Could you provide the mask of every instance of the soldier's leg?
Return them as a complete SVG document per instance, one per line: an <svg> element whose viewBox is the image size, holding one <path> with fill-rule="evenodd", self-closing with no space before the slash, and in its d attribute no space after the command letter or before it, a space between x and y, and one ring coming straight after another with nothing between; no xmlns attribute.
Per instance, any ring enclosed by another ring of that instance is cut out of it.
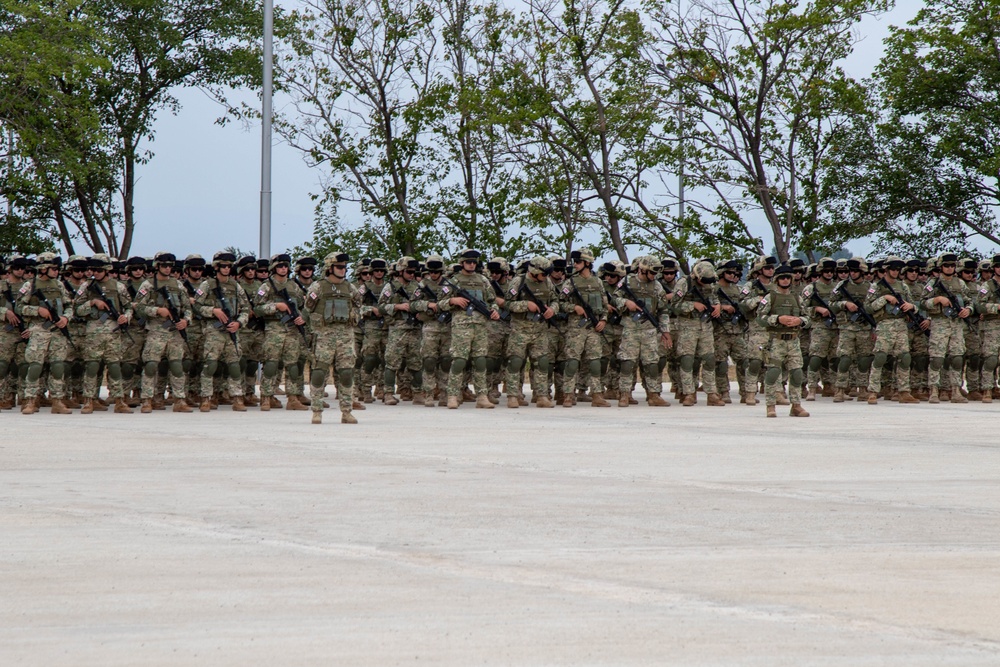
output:
<svg viewBox="0 0 1000 667"><path fill-rule="evenodd" d="M421 339L420 330L407 330L401 342L403 349L405 368L409 371L409 388L416 399L423 391L423 369L420 351Z"/></svg>
<svg viewBox="0 0 1000 667"><path fill-rule="evenodd" d="M335 381L339 406L342 414L342 422L354 423L354 418L350 416L353 405L354 368L356 364L355 351L351 334L346 331L337 331L332 340L334 352L331 364L334 369ZM321 396L313 402L322 404Z"/></svg>
<svg viewBox="0 0 1000 667"><path fill-rule="evenodd" d="M318 335L313 352L313 358L310 370L310 394L312 398L310 408L314 414L322 414L324 407L323 395L326 389L329 371L336 355L335 342L329 335ZM338 386L338 401L342 407L345 399L348 403L348 410L350 410L351 393L344 395Z"/></svg>
<svg viewBox="0 0 1000 667"><path fill-rule="evenodd" d="M698 343L697 353L701 368L700 382L706 393L711 395L720 393L716 382L716 359L713 327L712 323L703 323L699 322ZM724 386L728 387L728 378Z"/></svg>
<svg viewBox="0 0 1000 667"><path fill-rule="evenodd" d="M384 391L386 396L395 394L396 390L397 376L403 362L402 352L400 342L402 335L402 330L398 327L390 327L386 344L385 359L385 364L383 373Z"/></svg>
<svg viewBox="0 0 1000 667"><path fill-rule="evenodd" d="M452 324L450 351L451 363L446 392L448 399L460 399L465 380L466 367L472 348L472 344L475 334L472 323Z"/></svg>

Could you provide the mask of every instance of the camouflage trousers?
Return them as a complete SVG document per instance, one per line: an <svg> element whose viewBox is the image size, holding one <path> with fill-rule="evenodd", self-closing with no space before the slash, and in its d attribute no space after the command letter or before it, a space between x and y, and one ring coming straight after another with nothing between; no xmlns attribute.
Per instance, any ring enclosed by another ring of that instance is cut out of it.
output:
<svg viewBox="0 0 1000 667"><path fill-rule="evenodd" d="M139 384L143 369L142 354L147 335L145 325L134 322L129 329L131 339L125 338L123 343L122 360L123 382L123 392L128 396Z"/></svg>
<svg viewBox="0 0 1000 667"><path fill-rule="evenodd" d="M312 352L312 364L310 376L311 411L316 412L323 412L323 395L327 381L329 369L333 369L338 402L341 412L350 412L352 408L355 360L355 339L354 326L347 324L336 324L316 329L315 342Z"/></svg>
<svg viewBox="0 0 1000 667"><path fill-rule="evenodd" d="M447 383L446 392L449 397L460 396L463 386L467 386L465 374L469 362L471 361L473 386L477 396L488 391L485 362L489 349L489 337L488 328L485 322L468 321L461 323L453 323L451 327L449 355L452 361Z"/></svg>
<svg viewBox="0 0 1000 667"><path fill-rule="evenodd" d="M262 374L261 391L261 397L270 397L274 395L275 386L279 377L279 370L282 364L293 381L286 384L285 391L288 396L299 396L296 381L304 370L298 366L298 362L304 340L297 328L293 326L287 326L278 321L269 321L266 326L262 347L262 357L264 361L264 369Z"/></svg>
<svg viewBox="0 0 1000 667"><path fill-rule="evenodd" d="M811 333L808 354L807 385L815 391L822 380L824 387L830 387L834 386L835 363L839 341L839 329L826 327L821 320L813 320L814 327Z"/></svg>
<svg viewBox="0 0 1000 667"><path fill-rule="evenodd" d="M205 321L196 318L186 330L188 335L188 353L184 362L187 378L186 390L188 395L199 394L201 383L201 375L204 359L204 351L203 353Z"/></svg>
<svg viewBox="0 0 1000 667"><path fill-rule="evenodd" d="M971 326L963 324L965 348L966 352L964 362L965 379L968 391L973 392L980 390L980 374L982 366L980 324L978 318L974 320L970 316Z"/></svg>
<svg viewBox="0 0 1000 667"><path fill-rule="evenodd" d="M714 334L715 357L716 361L715 370L716 388L724 393L730 391L729 368L729 358L733 361L736 371L736 377L740 393L744 394L747 390L746 370L747 344L744 334L740 333L727 332L718 327Z"/></svg>
<svg viewBox="0 0 1000 667"><path fill-rule="evenodd" d="M385 392L392 394L396 388L392 385L397 384L401 392L408 389L418 390L422 389L422 360L420 354L420 328L397 326L390 326L385 349ZM410 373L403 373L404 369Z"/></svg>
<svg viewBox="0 0 1000 667"><path fill-rule="evenodd" d="M61 399L66 397L66 358L70 351L71 345L65 336L55 327L47 331L40 325L32 325L25 353L25 361L28 365L28 372L25 385L25 396L32 397L40 395L40 380L44 364L48 362L50 370L47 383L50 397Z"/></svg>
<svg viewBox="0 0 1000 667"><path fill-rule="evenodd" d="M874 347L870 327L846 326L839 330L837 354L839 358L839 364L836 385L837 389L846 389L850 386L862 386L867 384ZM852 363L857 365L859 373L852 384L850 371Z"/></svg>
<svg viewBox="0 0 1000 667"><path fill-rule="evenodd" d="M550 384L562 392L565 366L568 360L566 352L566 339L568 328L567 322L563 321L549 328L549 351L550 369L546 381L545 393L547 392ZM532 391L544 391L532 385Z"/></svg>
<svg viewBox="0 0 1000 667"><path fill-rule="evenodd" d="M66 360L66 391L68 395L82 394L85 363L84 347L86 343L87 329L86 323L75 319L70 322L67 328L71 335L72 341L69 348Z"/></svg>
<svg viewBox="0 0 1000 667"><path fill-rule="evenodd" d="M930 358L928 374L928 385L932 387L945 388L951 386L957 388L961 386L961 369L965 352L964 325L961 320L944 317L933 317L932 321L930 338L928 342L928 353ZM948 375L947 384L942 375Z"/></svg>
<svg viewBox="0 0 1000 667"><path fill-rule="evenodd" d="M99 375L102 361L107 367L109 397L115 399L124 397L121 368L125 337L123 333L114 331L115 323L94 321L88 324L83 345L86 367L82 392L85 398L99 398L101 379Z"/></svg>
<svg viewBox="0 0 1000 667"><path fill-rule="evenodd" d="M239 345L234 345L233 341L225 329L218 329L210 326L205 328L202 344L202 353L204 358L200 381L200 395L204 398L212 396L215 392L215 379L220 367L226 389L231 396L243 396L243 374L240 367L242 352ZM242 332L238 332L237 337L237 343L241 338Z"/></svg>
<svg viewBox="0 0 1000 667"><path fill-rule="evenodd" d="M996 377L996 371L1000 362L1000 316L990 316L994 319L985 319L981 322L980 329L982 368L980 384L980 388L983 392L990 391L997 386Z"/></svg>
<svg viewBox="0 0 1000 667"><path fill-rule="evenodd" d="M239 333L242 356L241 362L244 371L243 386L243 395L248 396L254 395L256 386L259 365L262 360L262 351L264 332L253 329L248 326Z"/></svg>
<svg viewBox="0 0 1000 667"><path fill-rule="evenodd" d="M549 396L548 373L551 361L551 344L549 340L549 326L543 322L533 322L526 320L513 320L507 346L508 364L505 386L508 397L517 397L521 389L520 373L526 360L531 362L532 388L540 396Z"/></svg>
<svg viewBox="0 0 1000 667"><path fill-rule="evenodd" d="M900 392L910 392L910 367L911 359L907 329L905 320L898 318L881 320L877 325L873 365L869 376L868 391L876 394L882 390L882 371L889 357L894 358L895 388Z"/></svg>
<svg viewBox="0 0 1000 667"><path fill-rule="evenodd" d="M766 406L775 406L777 402L777 393L781 383L782 373L787 372L789 376L788 391L789 400L793 405L801 403L802 361L801 346L797 336L793 336L789 339L782 339L779 334L773 334L766 345L765 400Z"/></svg>
<svg viewBox="0 0 1000 667"><path fill-rule="evenodd" d="M435 322L425 324L421 332L420 354L423 366L423 385L425 392L432 396L435 388L446 392L452 363L451 352L451 324Z"/></svg>
<svg viewBox="0 0 1000 667"><path fill-rule="evenodd" d="M757 386L760 381L764 366L764 349L768 345L770 338L767 330L752 322L747 334L747 358L748 362L747 381L747 391L756 393Z"/></svg>
<svg viewBox="0 0 1000 667"><path fill-rule="evenodd" d="M576 390L578 374L585 370L588 377L589 387L592 395L603 392L603 387L601 381L601 359L603 354L602 337L593 327L588 326L581 328L573 324L568 329L566 334L564 352L567 358L564 374L562 389L565 394L572 395Z"/></svg>
<svg viewBox="0 0 1000 667"><path fill-rule="evenodd" d="M369 320L365 322L362 350L363 364L363 372L361 380L361 391L370 393L372 387L380 388L384 387L384 381L385 359L388 330L378 326L376 322Z"/></svg>
<svg viewBox="0 0 1000 667"><path fill-rule="evenodd" d="M714 325L711 320L703 321L698 317L678 317L673 320L674 324L673 330L674 348L679 359L682 393L686 395L694 395L697 389L697 381L694 373L696 363L700 362L700 380L707 394L717 393L715 367L716 362Z"/></svg>
<svg viewBox="0 0 1000 667"><path fill-rule="evenodd" d="M0 330L0 398L16 394L19 362L23 361L24 350L27 343L22 337L15 327L11 332Z"/></svg>
<svg viewBox="0 0 1000 667"><path fill-rule="evenodd" d="M602 346L602 365L606 361L607 366L602 378L602 385L607 389L615 391L619 390L621 383L620 363L618 355L621 343L623 329L622 325L609 325L605 329L601 342Z"/></svg>
<svg viewBox="0 0 1000 667"><path fill-rule="evenodd" d="M186 379L183 368L183 361L187 353L187 346L179 331L157 328L148 329L142 357L144 368L141 386L141 395L143 399L149 399L162 394L162 390L157 388L158 375L162 377L162 384L168 380L174 397L182 399L186 398ZM162 363L166 359L166 366Z"/></svg>
<svg viewBox="0 0 1000 667"><path fill-rule="evenodd" d="M486 322L488 337L488 348L487 352L488 362L488 370L487 383L490 389L498 387L504 380L506 364L506 348L511 329L511 322L495 321Z"/></svg>
<svg viewBox="0 0 1000 667"><path fill-rule="evenodd" d="M922 330L908 330L908 336L910 343L911 356L910 379L910 383L911 389L922 389L928 386L929 351L928 344L929 338Z"/></svg>
<svg viewBox="0 0 1000 667"><path fill-rule="evenodd" d="M631 393L633 380L633 371L637 365L645 369L650 369L646 373L646 388L649 393L658 394L662 393L662 382L658 371L660 358L661 334L650 322L644 322L633 324L631 322L623 327L622 338L618 353L618 358L621 363L620 391L624 393Z"/></svg>

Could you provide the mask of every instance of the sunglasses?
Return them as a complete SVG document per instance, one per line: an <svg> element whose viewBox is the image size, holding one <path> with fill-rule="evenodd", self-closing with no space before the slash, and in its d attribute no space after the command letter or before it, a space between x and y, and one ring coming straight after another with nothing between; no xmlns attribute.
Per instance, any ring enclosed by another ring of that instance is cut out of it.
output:
<svg viewBox="0 0 1000 667"><path fill-rule="evenodd" d="M229 263L218 263L217 266L219 268L232 268L233 264Z"/></svg>

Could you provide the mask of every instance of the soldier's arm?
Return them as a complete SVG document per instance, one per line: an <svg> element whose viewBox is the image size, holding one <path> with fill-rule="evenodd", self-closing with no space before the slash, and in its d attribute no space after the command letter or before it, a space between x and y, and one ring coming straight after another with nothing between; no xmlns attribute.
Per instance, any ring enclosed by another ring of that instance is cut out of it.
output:
<svg viewBox="0 0 1000 667"><path fill-rule="evenodd" d="M521 299L513 300L519 290L522 282L528 279L526 276L518 276L512 283L507 292L510 296L506 302L506 309L513 313L524 313L528 312L528 301Z"/></svg>
<svg viewBox="0 0 1000 667"><path fill-rule="evenodd" d="M204 319L216 319L214 311L215 307L220 307L213 291L209 289L208 281L204 281L198 288L201 294L196 294L195 302L192 306L192 310Z"/></svg>
<svg viewBox="0 0 1000 667"><path fill-rule="evenodd" d="M873 287L867 294L864 303L865 309L871 313L875 313L885 307L888 303L885 297L890 295L887 292L880 294L880 290Z"/></svg>
<svg viewBox="0 0 1000 667"><path fill-rule="evenodd" d="M277 302L273 297L273 293L268 282L264 282L260 287L254 298L254 314L259 317L272 317L278 312L276 308Z"/></svg>
<svg viewBox="0 0 1000 667"><path fill-rule="evenodd" d="M499 313L500 311L499 307L496 302L496 296L489 279L484 276L481 276L481 280L483 284L483 301L489 306L490 310Z"/></svg>
<svg viewBox="0 0 1000 667"><path fill-rule="evenodd" d="M158 311L159 307L156 304L156 298L157 294L154 290L151 282L148 281L143 283L137 293L134 309L147 318L159 317Z"/></svg>
<svg viewBox="0 0 1000 667"><path fill-rule="evenodd" d="M125 315L131 323L133 316L133 304L127 289L122 282L117 282L116 288L118 296L118 301L120 305L119 310L120 314Z"/></svg>
<svg viewBox="0 0 1000 667"><path fill-rule="evenodd" d="M689 316L695 309L693 300L684 300L684 296L688 291L687 278L681 278L675 285L675 289L670 304L673 306L674 312L682 316Z"/></svg>
<svg viewBox="0 0 1000 667"><path fill-rule="evenodd" d="M89 282L84 282L80 290L72 295L72 305L73 311L79 318L87 318L90 316L92 307L90 294L87 289Z"/></svg>
<svg viewBox="0 0 1000 667"><path fill-rule="evenodd" d="M934 279L929 279L925 287L920 305L926 311L933 309L936 305L934 301L935 296Z"/></svg>
<svg viewBox="0 0 1000 667"><path fill-rule="evenodd" d="M245 290L238 283L236 286L236 308L237 312L236 319L239 323L241 328L247 327L251 312L251 308L248 296Z"/></svg>
<svg viewBox="0 0 1000 667"><path fill-rule="evenodd" d="M390 282L385 285L378 298L378 307L383 314L391 317L396 309L395 299L397 298L396 290L396 286Z"/></svg>

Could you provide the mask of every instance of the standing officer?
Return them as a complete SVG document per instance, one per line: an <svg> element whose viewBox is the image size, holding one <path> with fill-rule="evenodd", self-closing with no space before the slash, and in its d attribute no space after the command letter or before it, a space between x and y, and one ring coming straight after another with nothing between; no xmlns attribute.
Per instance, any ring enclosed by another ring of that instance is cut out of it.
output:
<svg viewBox="0 0 1000 667"><path fill-rule="evenodd" d="M914 313L916 308L908 288L899 278L905 263L900 257L890 256L883 263L884 275L870 288L864 305L872 314L877 323L873 365L869 378L867 403L875 405L881 388L882 370L890 357L895 359L895 385L899 394L899 403L920 403L910 392L910 368L911 360L906 321L907 313Z"/></svg>
<svg viewBox="0 0 1000 667"><path fill-rule="evenodd" d="M714 267L708 262L703 260L694 265L689 276L677 282L672 304L675 316L674 336L677 356L679 360L683 399L682 405L687 407L695 405L696 399L697 381L694 375L695 363L699 362L701 369L701 382L706 390L708 406L725 406L716 387L715 367L714 324L721 316L721 306L714 290L717 277Z"/></svg>
<svg viewBox="0 0 1000 667"><path fill-rule="evenodd" d="M242 412L246 410L243 398L240 343L242 330L246 327L251 311L248 296L232 275L236 256L228 252L220 251L213 256L212 265L216 276L204 281L198 288L199 296L194 305L205 322L202 347L204 358L201 380L201 402L199 408L201 412L209 412L212 408L213 383L220 364L223 366L223 377L227 380L228 391L232 399L232 410Z"/></svg>
<svg viewBox="0 0 1000 667"><path fill-rule="evenodd" d="M273 256L270 261L269 270L271 274L263 281L254 298L254 313L265 322L265 329L262 354L264 361L263 376L261 386L261 411L267 411L274 407L281 407L281 403L273 396L280 365L284 364L285 370L290 381L286 387L287 401L286 410L308 410L297 394L298 379L303 370L298 365L301 347L306 341L305 320L300 312L304 302L304 296L294 281L289 279L291 256L282 253Z"/></svg>
<svg viewBox="0 0 1000 667"><path fill-rule="evenodd" d="M960 299L965 290L965 284L956 274L958 256L952 253L945 253L938 257L936 264L940 271L940 276L927 281L922 295L924 308L932 320L930 339L928 343L930 360L928 378L930 389L929 403L940 403L939 393L942 382L942 372L950 373L952 390L951 401L955 403L966 403L967 399L957 390L961 387L961 374L964 352L964 321L973 311L962 303L956 303L943 293L947 291L954 299Z"/></svg>
<svg viewBox="0 0 1000 667"><path fill-rule="evenodd" d="M774 288L760 300L757 309L758 318L770 337L766 347L765 400L767 417L776 417L777 392L783 370L789 373L789 397L791 405L790 417L808 417L809 413L801 407L801 388L803 381L801 347L797 338L801 330L810 326L810 320L806 318L799 295L791 292L793 273L791 267L782 265L774 271Z"/></svg>
<svg viewBox="0 0 1000 667"><path fill-rule="evenodd" d="M399 402L394 395L398 379L401 400L420 398L419 404L423 405L422 382L422 361L420 355L420 322L411 310L410 303L417 288L417 274L421 263L412 257L402 257L397 263L398 277L391 280L383 289L379 297L378 307L390 325L385 350L385 391L382 402L387 405L395 405ZM404 373L407 369L410 374L408 379Z"/></svg>
<svg viewBox="0 0 1000 667"><path fill-rule="evenodd" d="M667 294L656 278L653 258L646 256L637 259L635 273L624 278L618 285L614 306L622 312L627 310L629 316L623 319L623 331L619 354L621 365L620 391L618 407L628 407L633 378L637 362L643 367L647 385L647 403L651 406L670 406L661 396L662 388L659 366L659 352L662 346L668 350L673 344L669 331L668 299ZM644 314L643 310L658 321L659 327Z"/></svg>
<svg viewBox="0 0 1000 667"><path fill-rule="evenodd" d="M746 339L744 334L748 324L740 306L740 291L738 284L743 268L737 260L729 260L718 267L719 281L717 293L721 309L721 317L715 321L714 336L716 386L721 392L721 397L724 403L731 403L730 393L729 366L728 359L732 359L734 363L741 403L745 403L746 390Z"/></svg>
<svg viewBox="0 0 1000 667"><path fill-rule="evenodd" d="M602 333L607 326L608 300L602 281L593 274L594 254L585 248L571 253L574 266L573 271L563 283L562 308L570 317L566 327L565 353L568 360L564 368L563 407L572 407L575 402L573 398L576 390L577 377L581 364L586 366L589 377L591 402L593 407L611 407L603 397L602 374ZM589 315L594 316L595 322L590 322Z"/></svg>
<svg viewBox="0 0 1000 667"><path fill-rule="evenodd" d="M506 386L508 408L519 408L520 374L526 359L531 361L533 398L538 408L550 408L555 406L548 396L551 345L549 341L549 321L554 317L558 302L558 295L554 285L547 275L551 267L551 263L546 257L536 256L528 263L526 272L512 280L505 306L512 314L512 327L508 345L508 362Z"/></svg>

